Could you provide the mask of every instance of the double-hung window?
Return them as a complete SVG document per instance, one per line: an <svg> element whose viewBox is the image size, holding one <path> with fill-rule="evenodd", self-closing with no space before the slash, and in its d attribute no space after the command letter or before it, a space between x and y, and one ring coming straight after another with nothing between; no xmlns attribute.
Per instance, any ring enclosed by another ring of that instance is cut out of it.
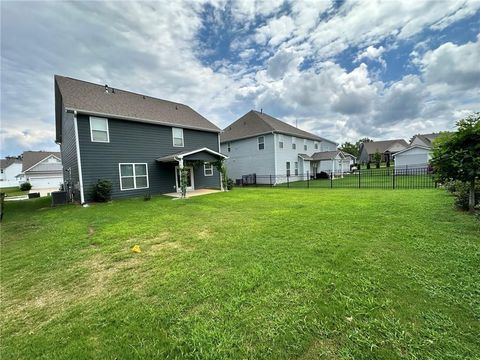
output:
<svg viewBox="0 0 480 360"><path fill-rule="evenodd" d="M314 146L315 150L318 150L318 143L316 142L315 141Z"/></svg>
<svg viewBox="0 0 480 360"><path fill-rule="evenodd" d="M173 146L176 147L184 147L184 142L183 129L181 128L172 128Z"/></svg>
<svg viewBox="0 0 480 360"><path fill-rule="evenodd" d="M286 162L286 174L288 178L290 175L290 162Z"/></svg>
<svg viewBox="0 0 480 360"><path fill-rule="evenodd" d="M227 151L230 152L231 152L231 144L229 141L227 144Z"/></svg>
<svg viewBox="0 0 480 360"><path fill-rule="evenodd" d="M283 135L280 134L278 135L279 139L279 149L283 149L284 146Z"/></svg>
<svg viewBox="0 0 480 360"><path fill-rule="evenodd" d="M295 150L296 150L296 138L294 137L292 137L292 149Z"/></svg>
<svg viewBox="0 0 480 360"><path fill-rule="evenodd" d="M148 167L146 163L119 163L120 183L120 187L123 192L123 190L142 189L149 188L148 173Z"/></svg>
<svg viewBox="0 0 480 360"><path fill-rule="evenodd" d="M308 150L307 141L308 140L304 139L304 151L307 151Z"/></svg>
<svg viewBox="0 0 480 360"><path fill-rule="evenodd" d="M263 150L265 147L264 136L260 136L257 138L258 144L258 150Z"/></svg>
<svg viewBox="0 0 480 360"><path fill-rule="evenodd" d="M94 117L90 117L90 121L91 141L94 142L104 142L108 143L109 141L109 136L108 119L104 118Z"/></svg>
<svg viewBox="0 0 480 360"><path fill-rule="evenodd" d="M210 163L204 163L204 176L213 176L213 165Z"/></svg>
<svg viewBox="0 0 480 360"><path fill-rule="evenodd" d="M298 162L295 162L294 165L294 170L295 176L298 176Z"/></svg>

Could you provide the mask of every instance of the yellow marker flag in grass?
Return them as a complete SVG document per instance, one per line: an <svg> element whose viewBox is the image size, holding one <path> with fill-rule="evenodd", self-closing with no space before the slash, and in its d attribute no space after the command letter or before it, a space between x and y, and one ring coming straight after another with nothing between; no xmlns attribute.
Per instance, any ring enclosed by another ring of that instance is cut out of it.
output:
<svg viewBox="0 0 480 360"><path fill-rule="evenodd" d="M136 253L140 253L141 251L141 249L139 245L134 245L131 249L132 252Z"/></svg>

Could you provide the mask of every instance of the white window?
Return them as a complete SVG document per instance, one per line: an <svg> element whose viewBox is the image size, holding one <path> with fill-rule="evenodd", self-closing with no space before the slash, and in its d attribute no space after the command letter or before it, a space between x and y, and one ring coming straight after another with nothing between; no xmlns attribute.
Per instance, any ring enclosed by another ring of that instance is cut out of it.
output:
<svg viewBox="0 0 480 360"><path fill-rule="evenodd" d="M230 152L231 152L231 144L229 141L227 144L227 151Z"/></svg>
<svg viewBox="0 0 480 360"><path fill-rule="evenodd" d="M296 138L294 137L292 137L292 149L295 150L296 148Z"/></svg>
<svg viewBox="0 0 480 360"><path fill-rule="evenodd" d="M213 165L210 163L204 163L204 176L213 176Z"/></svg>
<svg viewBox="0 0 480 360"><path fill-rule="evenodd" d="M265 147L264 140L264 136L260 136L257 138L258 142L258 150L263 150Z"/></svg>
<svg viewBox="0 0 480 360"><path fill-rule="evenodd" d="M108 119L104 118L94 117L90 117L90 121L91 141L94 142L104 142L108 143L109 141L109 136Z"/></svg>
<svg viewBox="0 0 480 360"><path fill-rule="evenodd" d="M304 139L304 151L307 151L308 150L307 141L308 140Z"/></svg>
<svg viewBox="0 0 480 360"><path fill-rule="evenodd" d="M314 146L315 150L318 150L318 143L316 142L315 141Z"/></svg>
<svg viewBox="0 0 480 360"><path fill-rule="evenodd" d="M295 162L294 164L295 168L294 166L295 175L298 176L298 162Z"/></svg>
<svg viewBox="0 0 480 360"><path fill-rule="evenodd" d="M120 187L123 192L123 190L142 189L149 188L148 173L148 167L146 163L119 163L120 183Z"/></svg>
<svg viewBox="0 0 480 360"><path fill-rule="evenodd" d="M290 175L290 162L286 162L286 174L288 178Z"/></svg>
<svg viewBox="0 0 480 360"><path fill-rule="evenodd" d="M279 137L279 148L282 149L283 149L284 146L283 135L278 135Z"/></svg>
<svg viewBox="0 0 480 360"><path fill-rule="evenodd" d="M184 143L183 130L182 128L172 128L173 146L176 147L184 147Z"/></svg>

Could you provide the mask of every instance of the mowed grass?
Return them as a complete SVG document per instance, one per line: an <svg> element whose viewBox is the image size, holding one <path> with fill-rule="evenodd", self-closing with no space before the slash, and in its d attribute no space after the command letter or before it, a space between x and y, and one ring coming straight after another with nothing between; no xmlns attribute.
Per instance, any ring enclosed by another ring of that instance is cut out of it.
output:
<svg viewBox="0 0 480 360"><path fill-rule="evenodd" d="M480 223L471 216L453 209L451 197L441 190L261 189L241 189L183 200L155 197L150 201L130 199L83 208L79 206L49 207L49 198L7 203L1 235L1 359L94 359L177 358L219 359L375 359L478 359L480 355ZM143 251L137 254L129 251L136 243Z"/></svg>
<svg viewBox="0 0 480 360"><path fill-rule="evenodd" d="M10 187L0 188L0 192L5 193L7 197L8 196L14 196L25 195L29 193L29 191L22 191L18 186L16 187Z"/></svg>

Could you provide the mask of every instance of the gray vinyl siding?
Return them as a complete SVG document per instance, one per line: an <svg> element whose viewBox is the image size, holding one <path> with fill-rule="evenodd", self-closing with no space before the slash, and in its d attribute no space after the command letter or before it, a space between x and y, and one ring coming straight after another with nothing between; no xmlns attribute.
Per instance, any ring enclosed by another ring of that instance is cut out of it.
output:
<svg viewBox="0 0 480 360"><path fill-rule="evenodd" d="M80 201L80 188L76 142L74 122L74 117L73 113L66 113L62 107L62 132L61 137L62 141L61 146L62 162L64 171L63 172L63 177L64 185L67 186L70 182L72 186L73 196L75 201Z"/></svg>
<svg viewBox="0 0 480 360"><path fill-rule="evenodd" d="M173 147L172 128L166 126L115 119L108 119L110 143L91 142L89 116L85 115L78 115L78 126L85 200L91 202L93 188L98 179L109 179L112 183L112 198L120 198L145 195L145 193L158 194L166 193L175 191L175 163L156 163L157 158L185 151L206 147L218 152L218 134L212 132L184 129L184 147ZM119 163L147 163L148 169L149 189L120 190ZM203 186L202 184L212 184L212 187L220 187L220 180L218 174L211 179L203 180L201 175L194 179L196 188ZM201 170L203 176L203 166Z"/></svg>

